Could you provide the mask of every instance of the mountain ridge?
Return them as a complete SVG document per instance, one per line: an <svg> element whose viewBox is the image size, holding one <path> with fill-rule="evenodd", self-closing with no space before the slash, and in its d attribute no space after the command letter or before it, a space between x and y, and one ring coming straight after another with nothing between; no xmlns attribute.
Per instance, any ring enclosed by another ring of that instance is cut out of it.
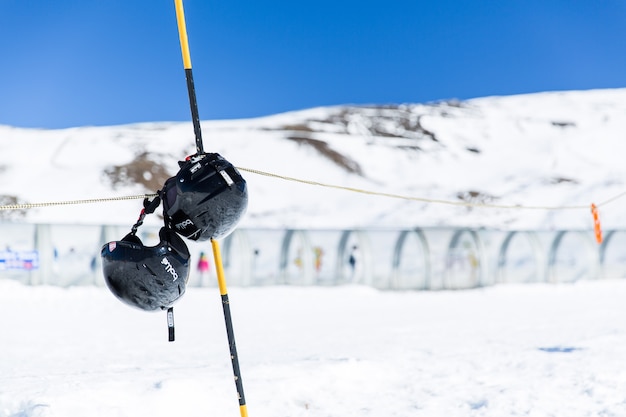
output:
<svg viewBox="0 0 626 417"><path fill-rule="evenodd" d="M626 126L626 89L542 93L417 104L319 107L253 119L202 121L205 150L219 153L239 168L269 173L265 175L242 171L249 185L250 205L241 227L333 228L340 227L483 227L524 229L589 228L593 225L583 206L610 200L624 191L625 171L618 152L626 149L622 136ZM128 125L47 130L0 126L0 205L137 195L155 192L178 168L177 162L196 151L190 122L153 122ZM86 205L0 211L6 221L132 224L142 206L139 200ZM600 208L612 227L626 227L619 200ZM470 205L491 204L501 208L476 207ZM292 177L308 183L289 181L284 177Z"/></svg>

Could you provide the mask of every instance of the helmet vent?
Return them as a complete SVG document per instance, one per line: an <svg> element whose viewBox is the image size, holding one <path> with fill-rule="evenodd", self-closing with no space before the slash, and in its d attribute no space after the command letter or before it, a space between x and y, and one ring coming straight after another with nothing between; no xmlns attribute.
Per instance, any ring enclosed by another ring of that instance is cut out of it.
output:
<svg viewBox="0 0 626 417"><path fill-rule="evenodd" d="M156 277L157 275L148 265L144 264L143 265L143 266L151 275Z"/></svg>

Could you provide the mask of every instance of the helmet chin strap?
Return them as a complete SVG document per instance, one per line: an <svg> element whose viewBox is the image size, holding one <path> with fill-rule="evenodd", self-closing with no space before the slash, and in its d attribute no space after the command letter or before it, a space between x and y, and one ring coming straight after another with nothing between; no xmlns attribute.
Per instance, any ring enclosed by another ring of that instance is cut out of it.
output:
<svg viewBox="0 0 626 417"><path fill-rule="evenodd" d="M135 235L139 227L142 225L147 214L153 213L160 204L161 200L160 196L160 191L157 192L158 195L151 198L145 198L143 202L144 207L141 211L138 219L136 223L132 226L131 231L132 234Z"/></svg>
<svg viewBox="0 0 626 417"><path fill-rule="evenodd" d="M161 192L160 189L157 193L158 195L154 197L150 198L145 198L143 202L144 207L141 211L138 219L136 223L132 226L131 230L131 234L135 235L138 229L143 223L146 215L153 213L159 206L161 202L160 196ZM167 311L168 341L171 342L175 341L175 337L174 316L173 307L169 307ZM167 227L167 218L165 221Z"/></svg>

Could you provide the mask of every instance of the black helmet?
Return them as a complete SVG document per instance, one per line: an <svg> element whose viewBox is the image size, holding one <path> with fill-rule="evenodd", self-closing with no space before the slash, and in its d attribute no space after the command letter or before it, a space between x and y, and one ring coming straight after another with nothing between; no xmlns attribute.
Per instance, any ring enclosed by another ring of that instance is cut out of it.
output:
<svg viewBox="0 0 626 417"><path fill-rule="evenodd" d="M149 311L168 308L184 294L189 276L189 261L190 255L187 247L182 239L170 229L163 227L159 231L160 242L155 246L147 248L135 234L135 229L120 241L109 242L103 246L101 251L103 270L106 283L115 296L125 303L143 310Z"/></svg>
<svg viewBox="0 0 626 417"><path fill-rule="evenodd" d="M179 162L180 169L176 176L167 180L162 191L163 207L164 216L167 222L171 224L174 231L191 240L198 241L221 238L232 232L247 208L248 199L246 182L234 166L217 153L201 153L192 156L183 162Z"/></svg>

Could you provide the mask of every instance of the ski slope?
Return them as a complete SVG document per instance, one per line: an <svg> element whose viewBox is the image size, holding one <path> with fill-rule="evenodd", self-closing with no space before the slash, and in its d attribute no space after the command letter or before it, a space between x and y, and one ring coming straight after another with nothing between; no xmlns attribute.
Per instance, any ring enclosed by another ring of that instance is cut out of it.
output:
<svg viewBox="0 0 626 417"><path fill-rule="evenodd" d="M626 338L626 281L583 281L572 285L504 285L469 291L413 292L385 292L359 286L231 288L229 292L236 339L249 415L256 417L389 417L626 416L626 371L623 367ZM165 313L146 313L123 305L104 288L25 287L12 281L0 280L0 314L3 318L0 347L0 417L101 417L240 416L219 295L217 288L191 288L175 308L176 342L168 342Z"/></svg>
<svg viewBox="0 0 626 417"><path fill-rule="evenodd" d="M231 288L230 299L249 414L255 417L387 417L626 416L626 372L621 369L626 341L626 281L609 280L559 284L500 285L468 291L386 292L360 286ZM300 184L249 173L250 207L240 226L249 228L456 227L553 230L561 228L592 229L589 204L613 200L599 209L605 229L624 228L624 145L626 89L484 98L461 103L406 106L388 114L386 110L315 109L253 120L203 123L206 150L219 152L237 166L348 187L427 198L431 201L406 201ZM103 287L29 287L0 278L0 417L239 416L219 294L215 288L190 288L175 309L177 341L168 343L165 314L140 312L123 305ZM104 173L145 153L174 173L176 161L193 152L191 123L161 123L95 128L87 127L49 131L0 126L0 195L31 203L122 196L154 191L131 182L112 184ZM142 202L132 201L29 209L19 221L38 223L133 225ZM514 205L583 207L563 210L483 209L436 204L433 200L459 201L475 195L480 202ZM295 132L321 142L362 168L360 173L347 171L312 148L288 138ZM406 120L417 121L438 140L401 131Z"/></svg>

